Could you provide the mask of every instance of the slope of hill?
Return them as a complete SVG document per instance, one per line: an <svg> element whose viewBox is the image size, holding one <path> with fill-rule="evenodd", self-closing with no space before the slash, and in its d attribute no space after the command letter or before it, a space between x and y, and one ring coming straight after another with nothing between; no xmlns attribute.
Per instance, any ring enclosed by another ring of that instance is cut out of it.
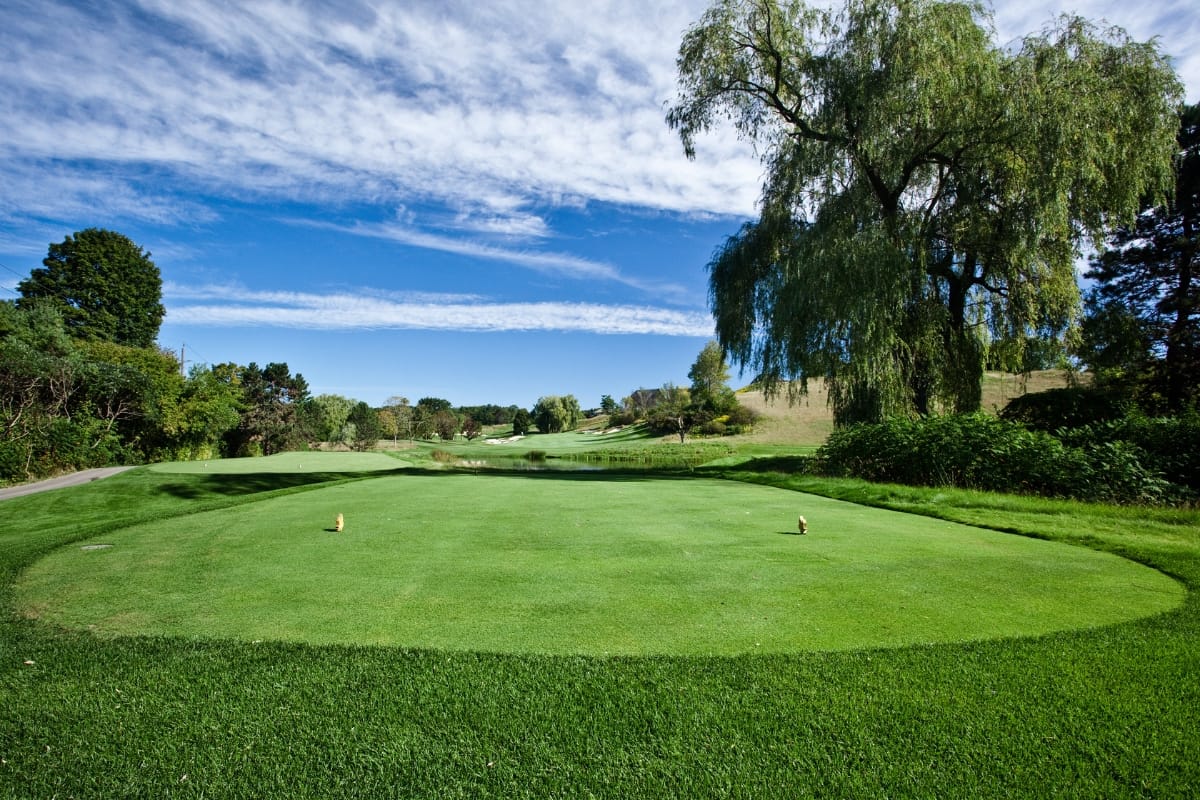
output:
<svg viewBox="0 0 1200 800"><path fill-rule="evenodd" d="M808 395L793 404L789 402L785 392L769 400L758 390L740 391L738 396L740 403L762 414L762 418L752 433L740 438L749 441L763 443L816 446L822 444L834 427L826 390L822 381L810 382ZM1064 370L1046 370L1025 375L991 372L984 374L982 409L990 413L996 413L1015 397L1070 385L1071 376Z"/></svg>

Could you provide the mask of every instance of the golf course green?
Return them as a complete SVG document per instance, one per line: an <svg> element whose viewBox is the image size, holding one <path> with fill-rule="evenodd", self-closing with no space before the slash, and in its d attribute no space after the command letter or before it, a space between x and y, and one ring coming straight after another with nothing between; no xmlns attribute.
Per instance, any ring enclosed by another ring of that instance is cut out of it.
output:
<svg viewBox="0 0 1200 800"><path fill-rule="evenodd" d="M111 636L154 634L201 639L380 645L463 651L573 655L723 655L843 650L1019 637L1107 625L1164 612L1184 602L1184 587L1158 571L1108 553L767 487L728 481L600 472L507 474L427 471L367 477L224 508L142 523L56 549L27 568L15 583L15 605L24 615L57 626ZM155 466L156 472L206 472L245 477L249 467L287 472L394 469L400 462L380 454L290 454L287 458ZM803 537L795 531L801 513L811 528ZM344 514L345 531L333 531L335 515Z"/></svg>

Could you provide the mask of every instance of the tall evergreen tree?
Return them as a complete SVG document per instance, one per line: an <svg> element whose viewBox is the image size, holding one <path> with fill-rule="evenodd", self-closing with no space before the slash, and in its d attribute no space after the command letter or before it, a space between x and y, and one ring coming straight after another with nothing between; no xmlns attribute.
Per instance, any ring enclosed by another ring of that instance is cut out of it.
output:
<svg viewBox="0 0 1200 800"><path fill-rule="evenodd" d="M243 368L236 368L236 380L241 388L243 399L242 417L238 428L229 435L229 451L236 455L248 455L258 451L265 455L291 450L305 443L309 434L298 425L298 410L308 396L308 384L300 373L292 375L286 363L270 363L263 369L253 362Z"/></svg>
<svg viewBox="0 0 1200 800"><path fill-rule="evenodd" d="M1086 276L1098 282L1089 299L1091 312L1085 322L1085 360L1101 371L1117 369L1122 379L1128 379L1143 366L1148 370L1149 395L1161 397L1163 410L1178 412L1200 398L1200 159L1200 157L1200 104L1183 108L1179 118L1176 187L1166 203L1145 208L1134 225L1119 228L1109 239L1109 249L1093 260Z"/></svg>

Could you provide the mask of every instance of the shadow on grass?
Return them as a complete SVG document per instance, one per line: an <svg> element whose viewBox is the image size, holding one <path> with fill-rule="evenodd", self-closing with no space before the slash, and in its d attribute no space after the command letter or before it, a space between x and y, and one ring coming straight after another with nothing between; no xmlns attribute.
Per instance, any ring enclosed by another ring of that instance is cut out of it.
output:
<svg viewBox="0 0 1200 800"><path fill-rule="evenodd" d="M331 473L327 472L297 473L282 473L215 474L179 476L178 480L158 485L157 491L177 498L193 500L220 497L237 497L293 489L394 474L400 470L380 472Z"/></svg>
<svg viewBox="0 0 1200 800"><path fill-rule="evenodd" d="M260 473L189 475L156 487L157 492L181 499L194 500L250 496L292 489L314 488L343 482L401 475L415 475L453 479L468 479L481 475L524 478L534 480L608 481L677 480L704 476L685 467L632 468L628 467L598 469L593 466L580 470L519 468L469 467L424 469L416 467L406 467L393 470L364 472Z"/></svg>
<svg viewBox="0 0 1200 800"><path fill-rule="evenodd" d="M814 457L806 455L787 455L767 457L753 458L733 466L720 466L711 468L712 471L731 471L761 473L810 474L814 463Z"/></svg>
<svg viewBox="0 0 1200 800"><path fill-rule="evenodd" d="M623 481L678 480L704 476L685 467L634 468L630 467L597 469L593 467L577 470L555 469L509 469L488 467L423 469L414 467L366 473L263 473L200 475L187 475L156 487L156 491L183 500L242 497L291 489L314 488L350 481L368 480L399 475L416 475L463 479L480 475L503 477L521 477L532 480L575 481Z"/></svg>
<svg viewBox="0 0 1200 800"><path fill-rule="evenodd" d="M588 466L580 469L553 469L488 467L465 467L434 471L407 470L414 474L468 477L479 475L522 478L533 480L551 480L585 482L676 480L708 477L698 471L685 467L631 467L627 466L611 467Z"/></svg>

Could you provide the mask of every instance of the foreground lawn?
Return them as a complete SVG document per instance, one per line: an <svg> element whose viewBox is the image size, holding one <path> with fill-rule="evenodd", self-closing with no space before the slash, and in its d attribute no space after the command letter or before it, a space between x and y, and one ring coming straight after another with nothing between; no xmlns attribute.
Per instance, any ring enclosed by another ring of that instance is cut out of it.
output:
<svg viewBox="0 0 1200 800"><path fill-rule="evenodd" d="M0 797L1025 797L1191 797L1200 785L1200 645L1196 586L1200 585L1200 514L1113 511L1100 507L806 481L804 489L980 522L1121 553L1173 575L1189 587L1183 606L1164 614L1107 627L1026 638L865 650L764 655L618 657L492 654L425 649L137 637L105 638L18 617L12 585L19 571L61 546L103 539L130 525L182 523L190 514L339 488L366 487L377 473L169 474L140 470L76 489L4 501L0 512ZM790 486L786 477L746 471L736 477Z"/></svg>
<svg viewBox="0 0 1200 800"><path fill-rule="evenodd" d="M453 473L388 476L140 525L59 550L30 567L17 583L16 604L22 614L48 623L106 634L161 634L198 638L278 639L319 644L375 644L476 651L605 655L783 653L1009 637L1108 624L1166 611L1183 601L1183 587L1161 573L1109 554L761 486L707 479L554 472L521 476ZM813 532L795 535L797 511L806 513ZM349 526L342 534L330 530L335 514L346 513Z"/></svg>

